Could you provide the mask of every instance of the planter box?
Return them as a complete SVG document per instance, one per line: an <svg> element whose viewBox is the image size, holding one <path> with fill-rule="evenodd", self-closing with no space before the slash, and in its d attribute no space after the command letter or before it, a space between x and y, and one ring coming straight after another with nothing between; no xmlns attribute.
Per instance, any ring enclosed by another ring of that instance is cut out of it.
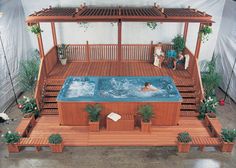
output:
<svg viewBox="0 0 236 168"><path fill-rule="evenodd" d="M183 143L179 142L177 143L178 147L178 152L181 153L188 153L190 150L191 143Z"/></svg>
<svg viewBox="0 0 236 168"><path fill-rule="evenodd" d="M234 142L222 142L221 148L221 152L232 152L234 146ZM223 140L222 139L222 141L223 141Z"/></svg>
<svg viewBox="0 0 236 168"><path fill-rule="evenodd" d="M99 121L97 122L93 122L89 121L89 131L92 132L98 132L99 130Z"/></svg>
<svg viewBox="0 0 236 168"><path fill-rule="evenodd" d="M8 152L11 153L18 153L19 151L19 147L15 144L7 144L8 148Z"/></svg>
<svg viewBox="0 0 236 168"><path fill-rule="evenodd" d="M61 153L62 152L64 147L63 143L59 144L50 144L51 151L54 153Z"/></svg>
<svg viewBox="0 0 236 168"><path fill-rule="evenodd" d="M144 132L151 132L151 121L149 122L143 122L143 120L141 120L141 131Z"/></svg>

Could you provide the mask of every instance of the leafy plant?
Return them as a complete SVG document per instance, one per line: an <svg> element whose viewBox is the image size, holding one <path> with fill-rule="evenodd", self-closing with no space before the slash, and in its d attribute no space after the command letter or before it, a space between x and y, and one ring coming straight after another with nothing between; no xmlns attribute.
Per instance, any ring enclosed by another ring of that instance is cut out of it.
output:
<svg viewBox="0 0 236 168"><path fill-rule="evenodd" d="M85 109L85 111L89 114L89 118L91 122L97 122L99 119L100 113L102 110L102 106L100 104L96 104L94 105L88 104Z"/></svg>
<svg viewBox="0 0 236 168"><path fill-rule="evenodd" d="M23 60L20 64L19 81L21 86L24 91L29 91L33 92L35 88L38 75L39 70L39 66L38 51L35 51L35 57L29 58L31 59Z"/></svg>
<svg viewBox="0 0 236 168"><path fill-rule="evenodd" d="M182 132L178 134L177 139L179 142L184 143L188 143L192 141L192 139L189 133L185 131L186 132Z"/></svg>
<svg viewBox="0 0 236 168"><path fill-rule="evenodd" d="M59 57L59 59L66 59L66 54L65 53L69 45L62 44L57 46L57 50Z"/></svg>
<svg viewBox="0 0 236 168"><path fill-rule="evenodd" d="M3 139L4 142L8 144L11 144L19 142L21 137L18 132L13 132L10 131L6 132L6 133L2 135Z"/></svg>
<svg viewBox="0 0 236 168"><path fill-rule="evenodd" d="M151 118L152 118L154 114L153 111L152 106L148 105L143 105L142 107L141 105L138 111L141 115L143 119L143 122L149 122Z"/></svg>
<svg viewBox="0 0 236 168"><path fill-rule="evenodd" d="M209 26L206 25L202 27L199 32L201 36L203 42L208 41L209 37L209 34L213 33L212 32L212 28Z"/></svg>
<svg viewBox="0 0 236 168"><path fill-rule="evenodd" d="M39 111L37 107L36 100L33 98L28 97L24 96L23 95L23 99L19 100L19 104L18 106L22 113L25 114L32 113L36 115L37 116L39 115Z"/></svg>
<svg viewBox="0 0 236 168"><path fill-rule="evenodd" d="M155 30L158 24L156 23L158 22L147 22L147 25L151 30Z"/></svg>
<svg viewBox="0 0 236 168"><path fill-rule="evenodd" d="M202 80L203 86L205 93L205 95L206 97L215 96L215 91L216 89L219 85L221 81L221 77L216 71L215 61L215 57L213 57L212 60L206 63L206 69L204 73L202 75Z"/></svg>
<svg viewBox="0 0 236 168"><path fill-rule="evenodd" d="M177 53L177 55L184 50L185 46L185 42L184 38L180 35L177 35L172 41L174 44L174 46L173 46L175 50Z"/></svg>
<svg viewBox="0 0 236 168"><path fill-rule="evenodd" d="M51 144L58 144L62 143L63 140L60 134L51 134L48 139L48 142Z"/></svg>
<svg viewBox="0 0 236 168"><path fill-rule="evenodd" d="M224 142L233 142L236 137L236 130L234 129L222 129L221 136Z"/></svg>
<svg viewBox="0 0 236 168"><path fill-rule="evenodd" d="M200 119L204 119L206 113L212 113L210 112L216 113L216 108L218 104L218 102L216 98L217 97L209 97L204 100L203 101L200 106L200 115L197 117Z"/></svg>
<svg viewBox="0 0 236 168"><path fill-rule="evenodd" d="M36 34L37 36L42 32L44 31L40 29L42 28L39 27L39 25L35 24L34 25L30 27L32 33Z"/></svg>

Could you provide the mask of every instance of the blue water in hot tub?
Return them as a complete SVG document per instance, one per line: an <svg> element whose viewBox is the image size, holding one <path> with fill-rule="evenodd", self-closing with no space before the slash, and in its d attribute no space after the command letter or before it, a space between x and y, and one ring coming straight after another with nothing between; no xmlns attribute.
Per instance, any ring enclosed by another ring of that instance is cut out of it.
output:
<svg viewBox="0 0 236 168"><path fill-rule="evenodd" d="M83 77L73 77L71 76L66 79L64 84L57 98L58 101L68 101L91 102L148 102L171 101L169 102L178 101L182 101L182 98L179 93L173 81L170 77L166 76L157 76L159 77L147 76L143 77L137 76L122 76L116 77L118 76L101 77L89 76ZM150 91L144 92L140 90L144 87L144 82L150 82L152 85L152 87L157 89L157 91Z"/></svg>

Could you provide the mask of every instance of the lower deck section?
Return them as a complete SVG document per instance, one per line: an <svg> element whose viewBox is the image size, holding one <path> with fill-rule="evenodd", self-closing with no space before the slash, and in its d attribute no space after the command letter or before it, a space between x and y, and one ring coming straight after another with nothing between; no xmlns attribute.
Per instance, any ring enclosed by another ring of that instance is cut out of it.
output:
<svg viewBox="0 0 236 168"><path fill-rule="evenodd" d="M88 126L59 126L59 116L55 115L56 116L43 116L38 119L36 124L29 136L31 138L46 138L53 133L60 133L63 138L65 146L176 146L176 138L178 133L184 131L188 131L191 136L206 137L211 137L207 129L204 125L203 122L194 117L181 117L178 126L152 126L151 133L142 133L138 127L132 131L109 131L102 129L98 132L89 132Z"/></svg>

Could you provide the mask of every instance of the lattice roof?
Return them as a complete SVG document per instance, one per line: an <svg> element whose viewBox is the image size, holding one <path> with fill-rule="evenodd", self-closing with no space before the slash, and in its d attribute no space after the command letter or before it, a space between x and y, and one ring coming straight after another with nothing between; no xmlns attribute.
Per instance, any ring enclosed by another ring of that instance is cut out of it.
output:
<svg viewBox="0 0 236 168"><path fill-rule="evenodd" d="M48 22L74 22L87 21L85 22L94 21L115 21L119 20L126 21L148 21L171 22L191 22L208 23L212 23L212 17L204 12L199 11L195 9L187 8L161 8L155 5L152 7L88 7L84 5L77 8L60 8L56 7L54 8L50 7L34 13L27 18L27 23Z"/></svg>

